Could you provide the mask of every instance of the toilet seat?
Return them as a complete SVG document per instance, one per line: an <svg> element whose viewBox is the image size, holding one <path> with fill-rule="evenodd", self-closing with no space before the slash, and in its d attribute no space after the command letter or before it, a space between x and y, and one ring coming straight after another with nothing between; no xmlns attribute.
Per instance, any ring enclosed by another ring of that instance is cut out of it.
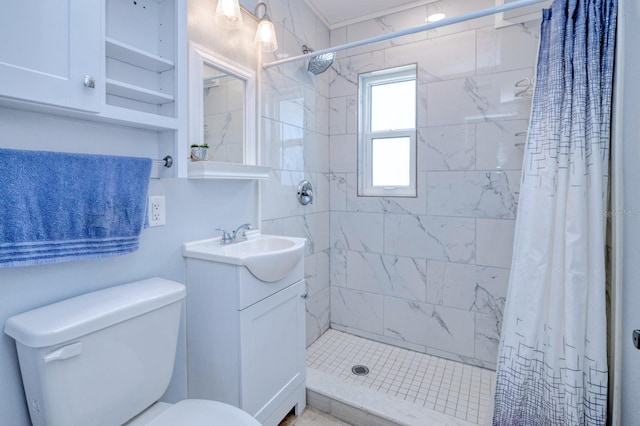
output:
<svg viewBox="0 0 640 426"><path fill-rule="evenodd" d="M173 405L151 420L146 426L174 426L178 425L191 426L261 426L259 422L253 417L240 409L230 405L216 401L193 399L187 399L179 402Z"/></svg>

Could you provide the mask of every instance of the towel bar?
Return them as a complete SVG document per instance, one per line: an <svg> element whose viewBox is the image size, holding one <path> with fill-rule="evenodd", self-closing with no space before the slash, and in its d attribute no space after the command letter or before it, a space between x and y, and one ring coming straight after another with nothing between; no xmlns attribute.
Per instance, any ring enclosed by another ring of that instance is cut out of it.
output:
<svg viewBox="0 0 640 426"><path fill-rule="evenodd" d="M158 163L162 164L164 167L171 168L173 164L173 159L169 154L162 159L160 160L153 160L153 162L157 164Z"/></svg>

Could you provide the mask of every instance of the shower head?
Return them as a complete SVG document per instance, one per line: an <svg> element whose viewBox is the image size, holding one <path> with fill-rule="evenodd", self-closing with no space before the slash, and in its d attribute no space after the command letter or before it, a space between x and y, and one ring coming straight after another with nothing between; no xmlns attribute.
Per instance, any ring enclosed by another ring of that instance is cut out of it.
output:
<svg viewBox="0 0 640 426"><path fill-rule="evenodd" d="M307 71L315 75L321 74L329 68L333 62L335 58L335 52L329 52L312 57L309 62ZM313 49L303 44L302 49L303 53L306 54L314 51Z"/></svg>

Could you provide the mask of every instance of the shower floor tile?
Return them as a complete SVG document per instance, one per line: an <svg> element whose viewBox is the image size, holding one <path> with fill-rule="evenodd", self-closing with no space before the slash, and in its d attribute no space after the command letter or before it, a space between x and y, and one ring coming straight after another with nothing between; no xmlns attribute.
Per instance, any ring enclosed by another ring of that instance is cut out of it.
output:
<svg viewBox="0 0 640 426"><path fill-rule="evenodd" d="M312 391L314 382L328 389L340 389L347 394L362 393L362 399L377 400L377 408L385 417L393 420L392 411L400 411L409 415L396 422L400 424L424 425L424 416L433 414L434 419L445 424L489 424L492 406L491 396L495 375L493 371L377 342L330 329L307 349L308 387ZM351 370L354 365L363 365L369 368L369 374L362 376L355 375ZM401 410L390 409L396 404L401 405Z"/></svg>

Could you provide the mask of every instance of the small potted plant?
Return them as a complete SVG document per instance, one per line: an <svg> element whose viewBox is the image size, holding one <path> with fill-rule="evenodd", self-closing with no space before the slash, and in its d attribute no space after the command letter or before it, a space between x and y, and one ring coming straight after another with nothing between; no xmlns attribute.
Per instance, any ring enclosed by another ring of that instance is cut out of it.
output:
<svg viewBox="0 0 640 426"><path fill-rule="evenodd" d="M197 145L199 144L193 144L190 146L191 150L191 158L198 161L207 160L209 145L205 143L206 144Z"/></svg>

